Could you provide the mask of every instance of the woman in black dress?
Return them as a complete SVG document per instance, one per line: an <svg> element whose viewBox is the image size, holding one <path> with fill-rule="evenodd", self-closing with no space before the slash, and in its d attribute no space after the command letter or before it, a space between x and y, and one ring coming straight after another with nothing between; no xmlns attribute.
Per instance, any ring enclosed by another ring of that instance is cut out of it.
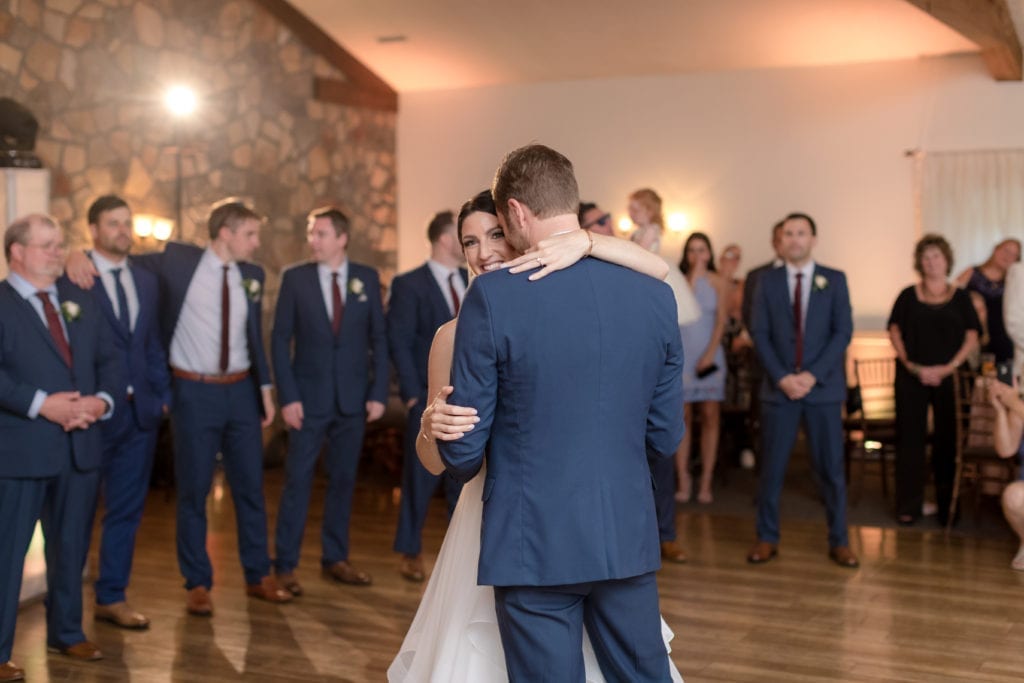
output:
<svg viewBox="0 0 1024 683"><path fill-rule="evenodd" d="M968 294L949 283L953 260L952 251L947 241L939 235L928 234L916 244L913 266L921 277L919 282L904 289L895 302L888 324L890 337L898 359L895 383L897 445L895 468L897 522L910 525L921 515L925 478L925 452L928 408L932 407L934 429L932 465L940 524L947 522L955 469L955 399L952 375L965 361L978 342L980 323Z"/></svg>

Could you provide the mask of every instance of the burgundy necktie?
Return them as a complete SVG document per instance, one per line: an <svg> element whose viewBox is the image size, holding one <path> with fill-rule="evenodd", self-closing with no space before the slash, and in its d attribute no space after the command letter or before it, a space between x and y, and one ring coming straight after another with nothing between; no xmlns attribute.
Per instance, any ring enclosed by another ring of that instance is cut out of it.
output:
<svg viewBox="0 0 1024 683"><path fill-rule="evenodd" d="M453 272L449 275L448 282L451 297L453 304L453 316L458 316L460 308L460 303L458 295L454 285L454 279L457 274Z"/></svg>
<svg viewBox="0 0 1024 683"><path fill-rule="evenodd" d="M793 313L795 325L795 367L797 371L801 370L803 351L803 336L802 313L802 281L803 273L796 273L796 283L794 291L793 309Z"/></svg>
<svg viewBox="0 0 1024 683"><path fill-rule="evenodd" d="M72 357L71 350L56 310L51 301L47 292L43 291L37 291L36 296L41 300L43 307L48 329L59 351L61 356L68 367L72 367Z"/></svg>
<svg viewBox="0 0 1024 683"><path fill-rule="evenodd" d="M229 363L229 340L230 318L230 293L228 285L228 279L229 265L223 265L223 271L221 301L222 305L221 318L220 358L219 367L222 374L227 371Z"/></svg>
<svg viewBox="0 0 1024 683"><path fill-rule="evenodd" d="M344 304L342 298L338 280L339 276L338 272L332 272L332 330L334 335L338 336L340 331L342 319L344 312Z"/></svg>

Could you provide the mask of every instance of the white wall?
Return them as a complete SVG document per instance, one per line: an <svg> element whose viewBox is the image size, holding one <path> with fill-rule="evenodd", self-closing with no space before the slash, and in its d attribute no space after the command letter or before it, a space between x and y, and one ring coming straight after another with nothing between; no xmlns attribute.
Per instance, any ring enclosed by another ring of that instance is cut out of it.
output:
<svg viewBox="0 0 1024 683"><path fill-rule="evenodd" d="M909 263L916 234L913 194L913 163L903 151L1024 147L1024 83L994 83L977 58L964 57L862 65L490 87L470 90L407 93L401 96L398 130L400 271L414 266L426 257L425 224L434 210L457 207L473 193L487 186L503 153L534 140L561 150L575 163L583 200L594 200L622 216L629 191L645 185L659 190L669 210L686 212L694 226L710 233L717 252L730 240L745 247L744 268L768 259L770 225L790 210L808 211L819 223L818 261L847 270L858 329L880 329L898 290L914 277ZM666 250L677 257L685 234L667 236Z"/></svg>

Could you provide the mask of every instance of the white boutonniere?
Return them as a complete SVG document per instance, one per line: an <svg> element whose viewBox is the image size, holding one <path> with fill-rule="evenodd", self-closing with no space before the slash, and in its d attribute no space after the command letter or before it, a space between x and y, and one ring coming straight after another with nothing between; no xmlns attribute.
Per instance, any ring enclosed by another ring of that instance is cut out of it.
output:
<svg viewBox="0 0 1024 683"><path fill-rule="evenodd" d="M80 305L73 301L65 301L61 303L61 312L66 322L70 323L78 320L81 316L81 309Z"/></svg>
<svg viewBox="0 0 1024 683"><path fill-rule="evenodd" d="M814 291L823 291L828 287L829 283L828 279L822 274L814 275L813 283L814 287Z"/></svg>
<svg viewBox="0 0 1024 683"><path fill-rule="evenodd" d="M244 278L242 281L242 285L247 297L250 302L257 302L260 300L262 289L260 282L258 280L251 278Z"/></svg>
<svg viewBox="0 0 1024 683"><path fill-rule="evenodd" d="M362 280L358 278L351 278L348 287L350 293L356 296L359 302L367 302L367 297L365 293L365 286Z"/></svg>

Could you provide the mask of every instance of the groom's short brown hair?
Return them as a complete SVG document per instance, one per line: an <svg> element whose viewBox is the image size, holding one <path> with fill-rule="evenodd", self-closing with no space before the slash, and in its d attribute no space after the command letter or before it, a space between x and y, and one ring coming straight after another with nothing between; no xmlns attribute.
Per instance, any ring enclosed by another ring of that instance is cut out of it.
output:
<svg viewBox="0 0 1024 683"><path fill-rule="evenodd" d="M565 156L550 148L539 144L533 144L511 151L503 160L496 173L492 190L498 214L508 220L508 200L513 198L528 207L537 218L546 218L566 214L576 214L579 202L579 191L572 164Z"/></svg>

